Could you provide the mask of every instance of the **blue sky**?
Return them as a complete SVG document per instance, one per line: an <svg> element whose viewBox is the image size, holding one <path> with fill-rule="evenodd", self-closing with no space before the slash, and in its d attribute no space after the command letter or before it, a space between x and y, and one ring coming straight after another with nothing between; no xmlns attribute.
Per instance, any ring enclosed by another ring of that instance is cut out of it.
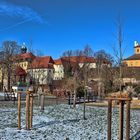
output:
<svg viewBox="0 0 140 140"><path fill-rule="evenodd" d="M18 44L26 43L27 47L32 45L32 49L45 55L50 55L54 57L52 58L57 58L61 55L63 51L73 49L82 49L87 43L91 46L94 51L99 51L97 50L103 49L109 53L114 54L112 46L116 46L117 47L115 35L117 30L115 22L117 17L118 11L120 11L123 18L123 33L124 37L123 48L127 48L123 56L126 57L133 54L133 44L135 40L140 41L140 25L139 8L140 2L137 0L99 0L40 0L42 1L36 0L0 0L0 16L1 20L0 25L0 44L6 40L14 40L18 42Z"/></svg>

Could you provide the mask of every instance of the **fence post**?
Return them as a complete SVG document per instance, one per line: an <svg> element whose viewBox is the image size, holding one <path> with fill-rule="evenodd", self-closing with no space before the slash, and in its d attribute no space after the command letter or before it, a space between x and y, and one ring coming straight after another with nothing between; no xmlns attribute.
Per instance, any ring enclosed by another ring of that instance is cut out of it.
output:
<svg viewBox="0 0 140 140"><path fill-rule="evenodd" d="M119 127L118 140L123 140L123 135L124 119L124 103L126 103L126 140L130 140L130 108L131 98L129 97L120 97L122 98L118 97L119 98L115 97L109 97L105 98L108 100L108 114L107 118L108 124L108 133L107 131L108 137L107 135L108 140L111 140L111 127L112 121L111 123L112 119L112 101L119 101Z"/></svg>
<svg viewBox="0 0 140 140"><path fill-rule="evenodd" d="M29 130L29 108L30 96L30 92L28 90L26 93L26 129Z"/></svg>
<svg viewBox="0 0 140 140"><path fill-rule="evenodd" d="M21 127L21 92L18 92L18 128L20 131Z"/></svg>
<svg viewBox="0 0 140 140"><path fill-rule="evenodd" d="M119 140L123 140L123 121L124 107L124 101L120 100L119 103Z"/></svg>
<svg viewBox="0 0 140 140"><path fill-rule="evenodd" d="M33 112L33 94L30 94L30 122L29 120L30 124L30 130L32 128L32 124Z"/></svg>
<svg viewBox="0 0 140 140"><path fill-rule="evenodd" d="M40 101L41 105L41 110L43 113L44 109L44 103L45 97L43 96L45 96L43 92L41 95L41 103Z"/></svg>
<svg viewBox="0 0 140 140"><path fill-rule="evenodd" d="M108 123L108 140L111 140L111 132L112 118L112 100L108 100L108 121L107 119Z"/></svg>
<svg viewBox="0 0 140 140"><path fill-rule="evenodd" d="M126 101L126 140L129 140L130 138L130 100Z"/></svg>

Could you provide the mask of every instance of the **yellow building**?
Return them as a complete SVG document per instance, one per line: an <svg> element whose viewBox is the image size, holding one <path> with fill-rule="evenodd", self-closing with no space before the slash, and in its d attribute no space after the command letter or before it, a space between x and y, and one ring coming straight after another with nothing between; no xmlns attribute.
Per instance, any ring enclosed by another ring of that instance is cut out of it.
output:
<svg viewBox="0 0 140 140"><path fill-rule="evenodd" d="M29 52L27 52L27 48L26 47L24 42L21 48L21 53L17 55L13 56L11 54L11 60L12 58L13 62L11 66L12 68L10 70L10 82L9 86L8 83L7 68L5 71L5 64L4 66L3 61L0 61L0 90L2 90L4 86L8 88L7 89L13 85L14 84L18 82L24 82L26 81L27 71L28 68L33 60L36 56Z"/></svg>
<svg viewBox="0 0 140 140"><path fill-rule="evenodd" d="M35 57L33 54L29 52L28 54L28 52L26 53L20 54L17 58L17 65L19 66L27 72L27 70L30 64L33 60Z"/></svg>
<svg viewBox="0 0 140 140"><path fill-rule="evenodd" d="M138 42L136 40L134 43L134 55L131 56L125 59L124 59L123 63L124 61L124 65L125 64L129 67L140 67L140 44L136 43Z"/></svg>
<svg viewBox="0 0 140 140"><path fill-rule="evenodd" d="M21 54L17 55L15 59L16 60L16 64L20 67L27 72L27 70L29 66L33 60L36 56L34 56L31 52L27 52L27 49L25 44L24 42L21 48Z"/></svg>

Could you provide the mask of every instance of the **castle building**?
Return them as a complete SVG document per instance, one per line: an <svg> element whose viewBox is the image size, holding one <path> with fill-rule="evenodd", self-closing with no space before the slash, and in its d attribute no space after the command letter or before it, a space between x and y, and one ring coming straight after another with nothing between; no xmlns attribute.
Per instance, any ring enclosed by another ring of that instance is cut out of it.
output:
<svg viewBox="0 0 140 140"><path fill-rule="evenodd" d="M131 56L123 60L123 63L129 67L140 67L140 45L136 40L134 43L134 54Z"/></svg>

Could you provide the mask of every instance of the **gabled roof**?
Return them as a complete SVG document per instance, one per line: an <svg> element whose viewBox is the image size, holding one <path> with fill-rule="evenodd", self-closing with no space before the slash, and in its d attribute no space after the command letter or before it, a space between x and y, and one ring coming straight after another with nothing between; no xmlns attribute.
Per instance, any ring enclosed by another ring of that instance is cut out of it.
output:
<svg viewBox="0 0 140 140"><path fill-rule="evenodd" d="M54 60L54 64L57 65L62 65L62 62L61 57L60 59Z"/></svg>
<svg viewBox="0 0 140 140"><path fill-rule="evenodd" d="M53 65L54 63L54 62L51 56L45 56L43 57L36 57L32 62L28 69L37 69L40 68L38 69L43 68L54 69Z"/></svg>
<svg viewBox="0 0 140 140"><path fill-rule="evenodd" d="M94 57L80 56L72 56L68 57L62 57L62 59L69 61L71 61L77 63L95 63L96 61Z"/></svg>
<svg viewBox="0 0 140 140"><path fill-rule="evenodd" d="M20 60L32 59L33 60L36 56L30 52L27 53L21 54L19 54L14 56L13 59L15 60L22 61Z"/></svg>
<svg viewBox="0 0 140 140"><path fill-rule="evenodd" d="M29 52L28 53L20 54L19 56L19 60L20 58L23 59L31 59L29 58L34 59L36 56Z"/></svg>
<svg viewBox="0 0 140 140"><path fill-rule="evenodd" d="M67 67L69 64L73 67L75 67L78 63L75 62L64 58L63 57L61 58L53 61L56 62L53 64L58 65L64 65L62 66Z"/></svg>
<svg viewBox="0 0 140 140"><path fill-rule="evenodd" d="M123 60L140 60L140 54L135 54L131 56Z"/></svg>

